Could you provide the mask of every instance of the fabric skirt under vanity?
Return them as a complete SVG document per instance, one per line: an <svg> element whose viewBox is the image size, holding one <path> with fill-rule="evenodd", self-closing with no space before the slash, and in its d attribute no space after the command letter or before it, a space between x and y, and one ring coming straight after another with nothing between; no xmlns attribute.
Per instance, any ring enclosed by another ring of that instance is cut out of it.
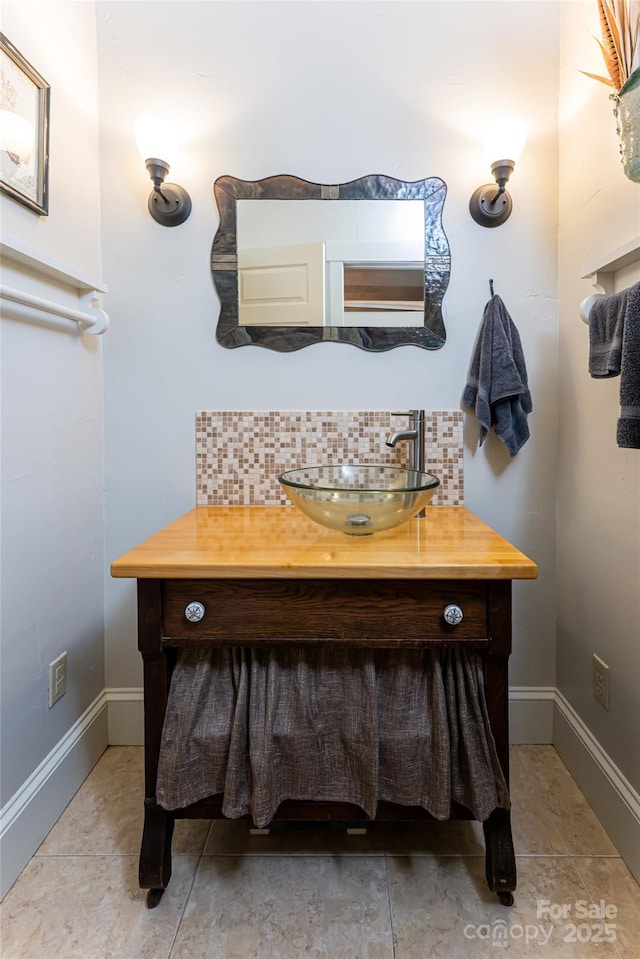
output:
<svg viewBox="0 0 640 959"><path fill-rule="evenodd" d="M403 650L289 646L264 649L224 647L181 651L172 677L164 725L157 780L157 799L165 809L174 810L223 793L223 815L234 819L248 814L259 827L268 824L285 799L354 803L373 819L378 800L423 808L437 819L449 819L451 802L460 803L482 822L497 808L509 808L509 796L491 732L485 699L482 655L472 649Z"/></svg>

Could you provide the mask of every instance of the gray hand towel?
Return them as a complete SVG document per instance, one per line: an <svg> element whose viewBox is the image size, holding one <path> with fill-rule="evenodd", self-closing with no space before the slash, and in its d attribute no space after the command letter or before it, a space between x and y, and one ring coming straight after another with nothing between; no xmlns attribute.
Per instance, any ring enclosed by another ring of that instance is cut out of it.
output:
<svg viewBox="0 0 640 959"><path fill-rule="evenodd" d="M622 448L640 449L640 281L628 290L621 347L621 376L620 393L621 413L617 425L617 445Z"/></svg>
<svg viewBox="0 0 640 959"><path fill-rule="evenodd" d="M618 375L621 369L622 337L628 290L618 294L599 297L593 304L589 313L589 372L593 378L606 378Z"/></svg>
<svg viewBox="0 0 640 959"><path fill-rule="evenodd" d="M532 411L531 395L528 386L526 366L519 334L500 297L495 294L486 305L480 331L473 356L468 380L462 399L464 405L474 408L480 427L480 442L481 446L490 428L494 426L496 434L506 445L511 455L515 455L528 439L530 434L526 415Z"/></svg>

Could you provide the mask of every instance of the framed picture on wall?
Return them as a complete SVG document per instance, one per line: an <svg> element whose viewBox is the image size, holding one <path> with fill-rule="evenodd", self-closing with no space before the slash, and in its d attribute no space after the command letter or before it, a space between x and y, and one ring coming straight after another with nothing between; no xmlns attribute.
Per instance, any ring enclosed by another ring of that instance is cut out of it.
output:
<svg viewBox="0 0 640 959"><path fill-rule="evenodd" d="M48 215L49 112L50 104L50 86L4 35L0 32L0 192L12 198L40 215Z"/></svg>

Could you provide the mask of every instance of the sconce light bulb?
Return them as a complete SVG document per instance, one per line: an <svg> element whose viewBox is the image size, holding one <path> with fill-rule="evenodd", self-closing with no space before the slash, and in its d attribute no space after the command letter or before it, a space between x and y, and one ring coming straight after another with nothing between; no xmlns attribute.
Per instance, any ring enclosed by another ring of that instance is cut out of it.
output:
<svg viewBox="0 0 640 959"><path fill-rule="evenodd" d="M144 116L137 119L135 123L135 137L137 146L143 160L154 158L162 159L169 166L175 162L179 147L179 138L176 126L170 122L158 117Z"/></svg>
<svg viewBox="0 0 640 959"><path fill-rule="evenodd" d="M490 165L500 160L510 160L514 164L518 161L524 148L527 136L527 126L521 119L512 117L501 117L489 122L485 128L484 135L484 148L486 161Z"/></svg>

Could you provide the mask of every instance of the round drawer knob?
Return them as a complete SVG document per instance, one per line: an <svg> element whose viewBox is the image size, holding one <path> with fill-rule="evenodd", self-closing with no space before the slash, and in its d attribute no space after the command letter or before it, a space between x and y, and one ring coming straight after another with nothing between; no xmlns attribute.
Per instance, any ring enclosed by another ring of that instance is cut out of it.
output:
<svg viewBox="0 0 640 959"><path fill-rule="evenodd" d="M450 604L445 607L443 614L445 620L450 626L455 626L462 622L464 615L462 610L457 604Z"/></svg>
<svg viewBox="0 0 640 959"><path fill-rule="evenodd" d="M200 602L195 601L188 604L185 609L185 616L188 621L195 623L201 621L205 614L205 606Z"/></svg>

